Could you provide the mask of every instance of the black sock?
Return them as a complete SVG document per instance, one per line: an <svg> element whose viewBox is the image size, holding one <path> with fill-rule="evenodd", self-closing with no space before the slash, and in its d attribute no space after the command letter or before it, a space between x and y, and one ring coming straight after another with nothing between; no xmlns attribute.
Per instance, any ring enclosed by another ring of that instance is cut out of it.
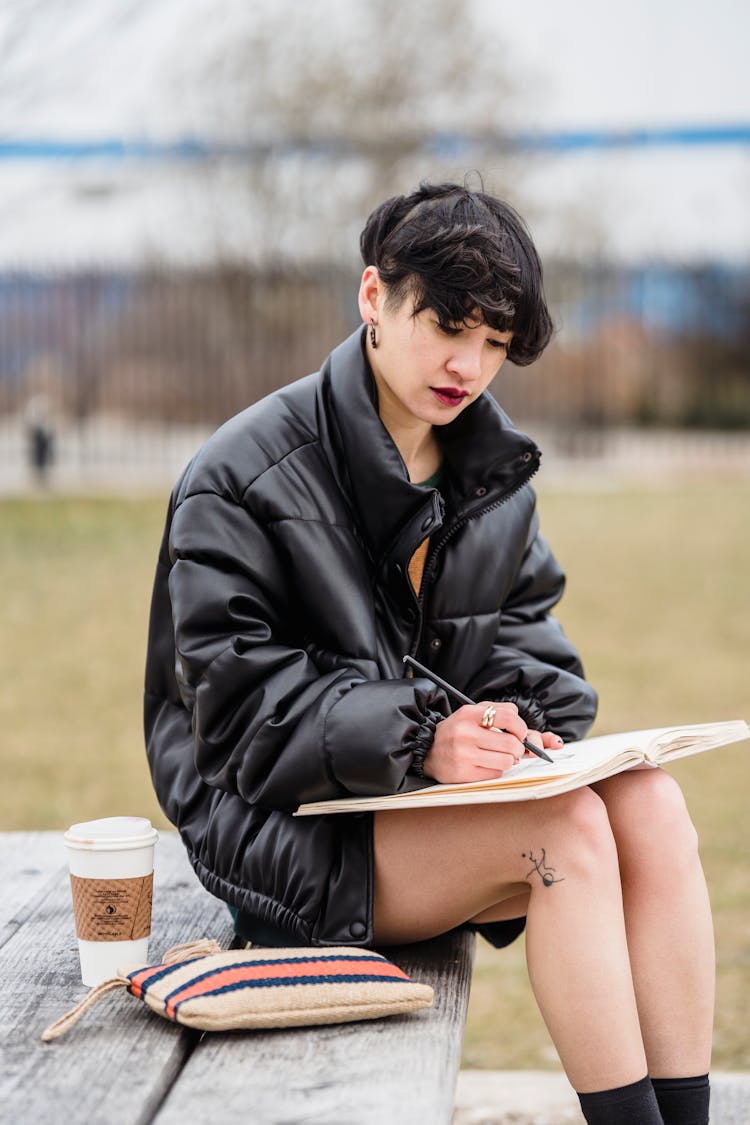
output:
<svg viewBox="0 0 750 1125"><path fill-rule="evenodd" d="M578 1094L582 1111L588 1125L663 1125L663 1121L650 1079L647 1074L643 1079L628 1085L609 1090Z"/></svg>
<svg viewBox="0 0 750 1125"><path fill-rule="evenodd" d="M708 1125L710 1092L709 1075L681 1078L669 1078L653 1079L652 1083L665 1125Z"/></svg>

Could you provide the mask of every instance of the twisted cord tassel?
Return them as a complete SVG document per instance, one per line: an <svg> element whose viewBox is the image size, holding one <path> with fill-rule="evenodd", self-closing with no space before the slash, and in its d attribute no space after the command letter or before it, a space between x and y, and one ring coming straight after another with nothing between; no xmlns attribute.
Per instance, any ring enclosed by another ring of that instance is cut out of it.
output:
<svg viewBox="0 0 750 1125"><path fill-rule="evenodd" d="M129 985L129 978L117 976L104 981L92 988L83 999L68 1012L44 1030L41 1036L43 1041L48 1042L60 1037L74 1026L88 1009L107 993ZM165 953L161 963L170 964L205 957L222 952L221 946L215 940L204 938L199 940L174 946Z"/></svg>
<svg viewBox="0 0 750 1125"><path fill-rule="evenodd" d="M88 1009L107 993L127 986L129 982L124 978L115 977L104 981L92 988L84 998L72 1009L44 1030L41 1036L43 1041L48 1042L58 1038L74 1026Z"/></svg>
<svg viewBox="0 0 750 1125"><path fill-rule="evenodd" d="M181 961L185 961L221 953L222 949L218 942L212 939L205 938L195 941L177 945L168 950L162 958L162 964L170 964Z"/></svg>

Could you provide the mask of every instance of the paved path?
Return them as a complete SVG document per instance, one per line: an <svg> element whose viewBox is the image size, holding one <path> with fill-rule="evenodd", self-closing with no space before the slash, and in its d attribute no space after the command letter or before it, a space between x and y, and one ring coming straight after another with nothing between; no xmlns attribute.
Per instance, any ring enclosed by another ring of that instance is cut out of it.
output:
<svg viewBox="0 0 750 1125"><path fill-rule="evenodd" d="M534 1071L509 1071L465 1070L459 1074L456 1098L456 1108L453 1125L581 1125L585 1122L579 1110L577 1098L562 1073ZM711 1125L750 1125L750 1073L717 1073L712 1075L712 1104Z"/></svg>

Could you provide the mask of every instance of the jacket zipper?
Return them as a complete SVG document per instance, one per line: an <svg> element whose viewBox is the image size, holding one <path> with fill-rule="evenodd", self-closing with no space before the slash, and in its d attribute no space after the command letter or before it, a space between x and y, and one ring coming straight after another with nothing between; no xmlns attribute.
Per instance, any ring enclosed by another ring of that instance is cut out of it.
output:
<svg viewBox="0 0 750 1125"><path fill-rule="evenodd" d="M497 508L502 506L526 486L539 469L539 461L510 489L499 498L454 522L430 549L423 574L418 599L418 626L408 654L416 659L421 640L423 625L423 613L428 585L438 554L446 543L464 526L469 522Z"/></svg>

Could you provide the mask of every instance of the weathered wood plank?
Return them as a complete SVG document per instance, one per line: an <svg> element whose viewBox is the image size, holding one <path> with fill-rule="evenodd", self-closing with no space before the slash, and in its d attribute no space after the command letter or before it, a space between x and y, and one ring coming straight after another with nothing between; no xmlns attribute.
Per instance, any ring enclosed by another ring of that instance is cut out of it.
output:
<svg viewBox="0 0 750 1125"><path fill-rule="evenodd" d="M55 884L67 862L60 835L52 832L0 833L0 863L3 874L2 895L0 899L0 947L14 934L27 915Z"/></svg>
<svg viewBox="0 0 750 1125"><path fill-rule="evenodd" d="M407 1016L351 1024L305 1029L207 1035L200 1041L156 1117L156 1125L175 1125L221 1119L222 1124L284 1125L311 1122L321 1125L413 1125L418 1121L438 1125L451 1121L471 975L474 937L466 932L457 932L428 943L383 951L414 978L435 987L434 1008Z"/></svg>
<svg viewBox="0 0 750 1125"><path fill-rule="evenodd" d="M13 877L16 902L10 901L11 918L22 919L0 950L0 976L3 986L0 1020L0 1102L4 1120L15 1122L55 1120L71 1125L141 1125L150 1121L193 1046L196 1037L159 1019L125 991L105 997L65 1038L47 1045L40 1041L41 1031L86 994L80 979L66 862L60 834L51 833L23 848L24 842L0 837L4 856L22 857ZM226 908L199 885L176 834L164 833L157 846L151 954L153 961L171 945L209 935L226 944L232 932ZM33 869L27 887L19 871Z"/></svg>

